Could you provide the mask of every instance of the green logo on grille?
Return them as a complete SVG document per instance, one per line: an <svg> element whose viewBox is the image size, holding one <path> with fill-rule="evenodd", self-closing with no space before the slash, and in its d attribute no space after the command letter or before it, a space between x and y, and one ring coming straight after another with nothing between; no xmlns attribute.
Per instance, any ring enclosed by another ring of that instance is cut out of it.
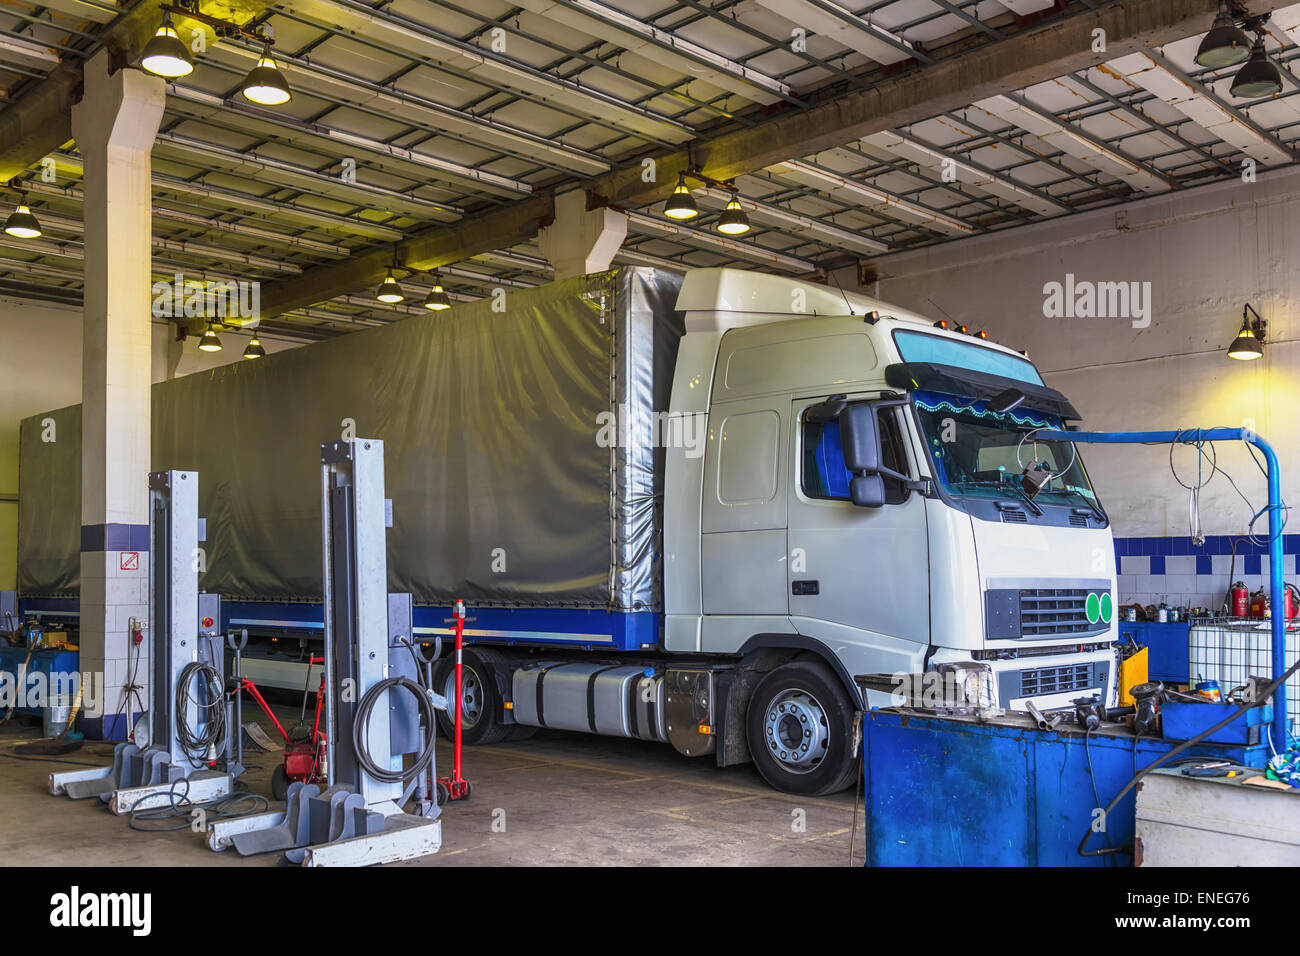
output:
<svg viewBox="0 0 1300 956"><path fill-rule="evenodd" d="M1108 623L1112 620L1114 613L1113 599L1109 592L1102 593L1090 592L1087 596L1085 604L1085 611L1087 619L1090 624L1096 624L1100 621Z"/></svg>

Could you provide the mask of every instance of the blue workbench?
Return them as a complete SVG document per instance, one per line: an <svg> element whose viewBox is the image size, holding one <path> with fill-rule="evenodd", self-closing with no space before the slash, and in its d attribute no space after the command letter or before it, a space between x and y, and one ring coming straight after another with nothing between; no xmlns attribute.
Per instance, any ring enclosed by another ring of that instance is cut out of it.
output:
<svg viewBox="0 0 1300 956"><path fill-rule="evenodd" d="M867 865L880 866L1131 866L1131 856L1081 857L1075 850L1099 807L1107 804L1136 773L1179 743L1143 737L1136 745L1130 732L1110 724L1092 735L1085 752L1083 734L1074 723L1063 724L1060 731L1042 732L1024 715L1010 714L987 724L963 717L937 717L889 709L868 711L863 720ZM1130 792L1111 814L1106 829L1112 844L1132 847L1135 830L1135 794ZM1240 760L1243 749L1217 745L1199 745L1186 753ZM1088 849L1105 847L1105 836L1097 832L1088 843ZM1099 798L1094 798L1088 766L1090 752Z"/></svg>

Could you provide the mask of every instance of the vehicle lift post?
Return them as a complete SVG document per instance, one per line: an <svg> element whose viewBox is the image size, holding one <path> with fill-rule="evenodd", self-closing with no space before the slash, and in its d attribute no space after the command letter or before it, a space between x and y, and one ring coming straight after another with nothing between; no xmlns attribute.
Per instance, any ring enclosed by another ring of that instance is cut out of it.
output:
<svg viewBox="0 0 1300 956"><path fill-rule="evenodd" d="M327 443L321 448L324 642L326 701L326 786L297 780L289 785L285 810L215 822L208 830L208 847L220 851L232 845L243 855L282 850L289 861L303 866L370 865L420 857L437 852L441 844L440 812L424 780L433 763L434 709L446 708L446 700L418 681L423 665L415 649L411 596L387 592L386 528L391 526L390 503L384 497L383 441L362 438ZM429 706L395 686L378 691L377 684L405 679L408 691L418 690ZM401 808L414 793L421 813L409 815ZM416 759L409 771L402 771L404 754L421 754L427 762ZM368 699L372 704L365 720L357 719ZM423 742L418 723L424 715Z"/></svg>
<svg viewBox="0 0 1300 956"><path fill-rule="evenodd" d="M149 474L150 525L149 642L149 740L144 748L131 738L115 747L112 767L52 773L49 777L49 792L77 799L97 797L118 814L128 813L144 800L161 807L158 797L176 793L187 802L202 802L230 794L238 765L223 773L209 769L219 756L223 742L215 740L203 753L195 752L181 739L180 722L190 729L192 737L202 738L218 709L224 709L223 688L224 647L219 635L220 608L218 595L199 592L196 557L204 523L198 516L198 472L169 471ZM174 705L183 681L189 684L183 691L187 712L178 715ZM174 785L186 780L186 787L178 792Z"/></svg>
<svg viewBox="0 0 1300 956"><path fill-rule="evenodd" d="M1286 653L1285 586L1283 572L1283 506L1281 492L1280 464L1273 447L1248 428L1221 428L1126 432L1082 432L1048 429L1035 432L1038 439L1080 443L1115 444L1196 444L1215 441L1242 441L1259 448L1265 458L1268 499L1268 540L1270 560L1269 585L1272 613L1270 617L1271 651L1274 680L1282 676L1288 668ZM1274 693L1272 737L1276 752L1283 752L1289 745L1286 686L1281 683Z"/></svg>

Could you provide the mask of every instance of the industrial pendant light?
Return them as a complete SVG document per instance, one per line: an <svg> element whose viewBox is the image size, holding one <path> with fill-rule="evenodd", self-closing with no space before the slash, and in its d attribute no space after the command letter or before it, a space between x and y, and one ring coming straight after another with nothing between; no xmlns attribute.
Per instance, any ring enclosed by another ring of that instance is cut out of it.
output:
<svg viewBox="0 0 1300 956"><path fill-rule="evenodd" d="M38 238L43 234L38 221L28 206L24 203L20 203L10 215L6 221L4 228L6 234L22 239Z"/></svg>
<svg viewBox="0 0 1300 956"><path fill-rule="evenodd" d="M201 338L198 347L201 350L207 352L214 352L221 351L223 346L211 323L210 323Z"/></svg>
<svg viewBox="0 0 1300 956"><path fill-rule="evenodd" d="M241 89L242 95L251 102L267 106L277 106L288 102L292 98L289 85L271 57L269 44L264 47L263 55L245 79Z"/></svg>
<svg viewBox="0 0 1300 956"><path fill-rule="evenodd" d="M1226 2L1221 2L1219 12L1211 29L1202 40L1194 59L1198 65L1212 69L1219 69L1242 63L1250 56L1252 43L1248 35L1238 27L1230 13Z"/></svg>
<svg viewBox="0 0 1300 956"><path fill-rule="evenodd" d="M751 227L747 216L738 199L737 194L733 188L730 200L720 215L714 228L719 232L728 235L742 235L748 232Z"/></svg>
<svg viewBox="0 0 1300 956"><path fill-rule="evenodd" d="M243 358L248 359L255 359L265 357L266 353L255 332L249 340L243 353Z"/></svg>
<svg viewBox="0 0 1300 956"><path fill-rule="evenodd" d="M443 287L439 276L435 273L433 287L426 297L423 304L425 308L435 312L451 308L451 302Z"/></svg>
<svg viewBox="0 0 1300 956"><path fill-rule="evenodd" d="M385 278L377 289L376 297L379 301L392 304L403 301L405 296L399 284L393 274L393 270L390 266Z"/></svg>
<svg viewBox="0 0 1300 956"><path fill-rule="evenodd" d="M1241 329L1228 348L1227 354L1230 358L1246 361L1254 360L1262 357L1266 323L1248 303L1243 310L1243 323ZM1250 317L1252 313L1256 316L1253 321Z"/></svg>
<svg viewBox="0 0 1300 956"><path fill-rule="evenodd" d="M172 24L170 13L164 13L162 23L154 35L147 43L142 54L140 64L143 69L150 73L168 79L173 79L189 75L194 69L193 59L189 49L180 39Z"/></svg>
<svg viewBox="0 0 1300 956"><path fill-rule="evenodd" d="M689 220L698 216L699 212L696 202L685 182L685 174L679 174L678 183L665 205L664 215L674 220Z"/></svg>
<svg viewBox="0 0 1300 956"><path fill-rule="evenodd" d="M1282 87L1280 72L1265 51L1264 32L1259 29L1249 59L1236 75L1230 89L1231 96L1241 98L1256 99L1281 93Z"/></svg>

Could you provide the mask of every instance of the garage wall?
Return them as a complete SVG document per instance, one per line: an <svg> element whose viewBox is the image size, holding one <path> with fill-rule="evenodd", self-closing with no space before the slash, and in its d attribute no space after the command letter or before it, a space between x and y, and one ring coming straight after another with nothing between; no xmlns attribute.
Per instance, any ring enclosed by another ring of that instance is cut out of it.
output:
<svg viewBox="0 0 1300 956"><path fill-rule="evenodd" d="M80 309L0 296L0 590L15 587L17 545L18 431L20 421L32 414L81 402L81 347L82 317ZM153 378L155 382L214 368L240 359L246 336L222 333L224 349L215 355L197 350L197 339L189 338L179 350L166 324L153 326ZM294 343L261 339L268 353L294 347Z"/></svg>
<svg viewBox="0 0 1300 956"><path fill-rule="evenodd" d="M1300 171L1260 175L1256 183L1233 181L1024 228L1002 236L983 237L878 260L879 279L864 290L902 306L988 330L992 339L1028 352L1050 384L1071 397L1090 431L1204 426L1252 426L1275 446L1283 465L1284 497L1300 506L1300 229ZM1193 605L1219 601L1227 581L1231 537L1245 531L1253 512L1221 474L1201 491L1201 520L1210 538L1202 549L1192 548L1188 536L1189 495L1170 476L1169 448L1089 446L1086 455L1092 477L1114 521L1123 598ZM1150 296L1149 323L1131 303L1128 316L1069 318L1047 315L1047 283L1067 284L1069 275L1079 282L1127 282ZM1243 305L1248 302L1269 321L1265 358L1249 363L1227 359L1224 349L1240 327ZM1265 480L1240 444L1219 444L1219 461L1257 510L1265 504ZM1253 585L1268 571L1260 549L1239 544L1236 570ZM1300 539L1300 519L1288 527L1286 573L1293 579ZM1195 473L1196 453L1183 447L1173 458L1184 480Z"/></svg>

